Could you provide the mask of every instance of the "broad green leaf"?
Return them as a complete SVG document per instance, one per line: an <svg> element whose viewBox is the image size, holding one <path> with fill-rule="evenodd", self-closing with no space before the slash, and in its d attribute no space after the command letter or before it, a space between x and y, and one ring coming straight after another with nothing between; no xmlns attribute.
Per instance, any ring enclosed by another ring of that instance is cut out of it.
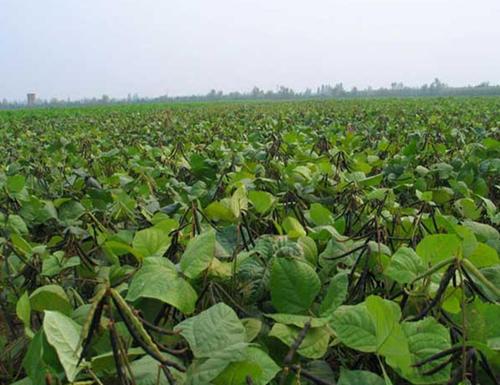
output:
<svg viewBox="0 0 500 385"><path fill-rule="evenodd" d="M318 257L318 250L315 242L312 238L305 236L304 237L300 237L297 241L297 242L300 246L302 248L305 259L314 267L317 265Z"/></svg>
<svg viewBox="0 0 500 385"><path fill-rule="evenodd" d="M256 318L243 318L245 319L241 319L241 321L245 328L246 332L246 342L250 342L254 340L259 334L261 331L263 326L262 321Z"/></svg>
<svg viewBox="0 0 500 385"><path fill-rule="evenodd" d="M355 305L341 305L333 314L331 324L341 342L347 346L353 349L368 353L372 352L376 352L378 346L377 344L376 327L372 319L372 315L368 310L365 302Z"/></svg>
<svg viewBox="0 0 500 385"><path fill-rule="evenodd" d="M248 201L246 189L244 185L237 188L231 197L230 205L233 215L237 218L239 218L242 212L248 211Z"/></svg>
<svg viewBox="0 0 500 385"><path fill-rule="evenodd" d="M171 239L168 233L162 229L157 227L151 227L137 232L134 237L132 245L133 249L136 251L136 255L139 255L142 259L150 257L162 257L163 255L168 249L171 243Z"/></svg>
<svg viewBox="0 0 500 385"><path fill-rule="evenodd" d="M263 351L256 347L250 346L245 349L245 357L244 361L234 362L230 363L218 377L212 383L216 385L244 385L248 384L246 379L249 374L254 385L264 385L269 384L279 371L280 367Z"/></svg>
<svg viewBox="0 0 500 385"><path fill-rule="evenodd" d="M279 258L275 258L272 265L270 280L271 299L274 306L279 312L286 313L301 313L309 309L320 289L320 280L314 269L307 263L297 259Z"/></svg>
<svg viewBox="0 0 500 385"><path fill-rule="evenodd" d="M389 263L384 272L385 275L399 283L404 284L412 282L413 280L426 271L426 267L422 259L413 249L405 247L401 247L392 256Z"/></svg>
<svg viewBox="0 0 500 385"><path fill-rule="evenodd" d="M495 228L489 225L481 223L468 220L463 221L463 225L473 231L479 241L484 242L491 240L496 240L500 239L500 235L499 231Z"/></svg>
<svg viewBox="0 0 500 385"><path fill-rule="evenodd" d="M92 369L96 372L100 372L113 373L116 371L114 358L112 350L105 353L93 356L91 359L91 365ZM127 349L127 356L129 360L135 362L134 359L143 356L145 353L143 349L139 347L135 347ZM126 329L122 323L117 323L117 331L120 332L120 327L122 326ZM162 353L169 358L172 358L166 353ZM159 362L153 359L153 362L156 362L157 365Z"/></svg>
<svg viewBox="0 0 500 385"><path fill-rule="evenodd" d="M360 370L348 370L344 368L341 368L340 375L337 385L385 385L384 379L372 372Z"/></svg>
<svg viewBox="0 0 500 385"><path fill-rule="evenodd" d="M28 294L27 292L24 292L17 302L16 307L16 314L19 319L23 322L25 329L27 335L31 337L33 335L31 329L31 306Z"/></svg>
<svg viewBox="0 0 500 385"><path fill-rule="evenodd" d="M31 309L37 311L51 310L55 310L67 315L69 315L72 309L69 299L65 292L63 288L57 285L47 285L41 287L36 290L30 295L30 299Z"/></svg>
<svg viewBox="0 0 500 385"><path fill-rule="evenodd" d="M49 344L56 350L59 360L65 371L67 379L72 382L75 378L79 371L77 365L81 349L79 342L81 331L81 327L68 317L63 314L56 311L45 311L43 323L43 329Z"/></svg>
<svg viewBox="0 0 500 385"><path fill-rule="evenodd" d="M465 321L468 332L468 336L469 340L474 340L486 344L496 341L500 336L500 331L498 327L498 321L500 318L500 306L497 304L489 303L485 303L477 299L475 301L465 305ZM457 321L461 319L461 313L455 317L457 317Z"/></svg>
<svg viewBox="0 0 500 385"><path fill-rule="evenodd" d="M349 347L364 352L375 352L386 357L387 362L392 366L401 367L407 367L409 364L408 344L400 326L399 321L401 314L399 307L396 303L373 295L366 298L365 302L355 305L341 306L334 312L331 323L340 341Z"/></svg>
<svg viewBox="0 0 500 385"><path fill-rule="evenodd" d="M333 313L344 301L347 295L348 283L348 274L346 273L342 272L335 275L331 280L327 290L326 295L321 303L320 308L320 312L321 316L327 317L333 314Z"/></svg>
<svg viewBox="0 0 500 385"><path fill-rule="evenodd" d="M454 234L436 234L425 236L419 243L416 249L416 253L423 258L425 263L429 263L433 265L454 256L458 258L461 254L461 242L458 236Z"/></svg>
<svg viewBox="0 0 500 385"><path fill-rule="evenodd" d="M332 225L334 222L333 214L327 208L322 205L318 203L312 203L309 212L309 214L313 223L317 226Z"/></svg>
<svg viewBox="0 0 500 385"><path fill-rule="evenodd" d="M210 230L205 232L190 240L180 260L180 268L186 276L192 279L197 277L206 269L207 269L215 255L216 239L216 234L214 230Z"/></svg>
<svg viewBox="0 0 500 385"><path fill-rule="evenodd" d="M20 175L15 175L11 176L7 177L6 187L9 193L12 194L16 194L21 192L25 186L26 181L24 176Z"/></svg>
<svg viewBox="0 0 500 385"><path fill-rule="evenodd" d="M216 221L220 221L233 222L236 218L233 213L229 205L229 200L223 200L221 201L216 201L209 204L204 210L205 213L209 219Z"/></svg>
<svg viewBox="0 0 500 385"><path fill-rule="evenodd" d="M73 267L80 265L81 261L79 257L73 257L66 259L64 257L64 251L58 251L44 259L42 265L42 276L52 277L58 274L64 270Z"/></svg>
<svg viewBox="0 0 500 385"><path fill-rule="evenodd" d="M197 293L186 280L181 277L172 263L168 259L156 257L145 258L144 264L134 275L129 287L127 296L127 300L131 301L135 301L140 298L153 298L173 306L185 314L191 314L194 310L197 298Z"/></svg>
<svg viewBox="0 0 500 385"><path fill-rule="evenodd" d="M476 248L478 243L476 238L473 232L468 228L464 226L452 224L451 226L450 233L456 234L461 241L461 248L462 254L461 252L462 257L469 257L473 252Z"/></svg>
<svg viewBox="0 0 500 385"><path fill-rule="evenodd" d="M496 250L484 243L479 242L473 252L467 257L476 267L480 268L495 265L500 263L500 261Z"/></svg>
<svg viewBox="0 0 500 385"><path fill-rule="evenodd" d="M463 198L455 201L455 207L460 214L467 219L476 220L480 218L482 210L481 208L477 206L473 199L469 198Z"/></svg>
<svg viewBox="0 0 500 385"><path fill-rule="evenodd" d="M33 249L29 242L19 235L15 233L10 235L11 239L11 240L15 248L21 252L25 255L27 255L31 254Z"/></svg>
<svg viewBox="0 0 500 385"><path fill-rule="evenodd" d="M414 364L451 347L450 333L448 329L439 323L433 317L428 317L420 321L414 322L402 322L402 328L408 342L410 354L411 365L407 368L403 370L397 369L400 374L414 384L439 384L444 383L449 380L451 365L448 365L432 375L423 375L424 372L428 371L445 361L447 357L441 358L417 368L413 367Z"/></svg>
<svg viewBox="0 0 500 385"><path fill-rule="evenodd" d="M365 301L367 309L370 313L375 327L376 333L377 352L386 357L387 362L394 367L401 367L405 368L410 364L409 355L408 344L399 323L401 316L401 311L399 307L396 303L377 296L371 295Z"/></svg>
<svg viewBox="0 0 500 385"><path fill-rule="evenodd" d="M28 233L28 229L26 224L22 218L20 216L16 215L9 215L6 224L10 231L20 234L26 234Z"/></svg>
<svg viewBox="0 0 500 385"><path fill-rule="evenodd" d="M327 351L330 338L330 333L327 326L312 328L308 330L304 339L297 351L297 353L304 357L308 358L317 359L323 357ZM291 346L297 338L302 329L303 328L290 325L286 325L279 323L275 323L269 333L269 337L276 337L288 346Z"/></svg>
<svg viewBox="0 0 500 385"><path fill-rule="evenodd" d="M282 226L288 236L292 239L300 238L301 237L306 236L306 231L297 219L292 217L288 217L283 221Z"/></svg>
<svg viewBox="0 0 500 385"><path fill-rule="evenodd" d="M293 325L298 327L303 328L307 322L310 322L312 328L324 326L328 324L329 320L328 318L318 318L305 315L286 314L280 313L274 313L272 314L266 314L265 316L272 319L277 322L282 324L289 325Z"/></svg>
<svg viewBox="0 0 500 385"><path fill-rule="evenodd" d="M234 311L228 306L222 303L219 303L193 317L187 319L176 325L175 330L179 332L188 342L193 353L196 358L209 358L216 352L221 351L234 345L246 342L246 330Z"/></svg>
<svg viewBox="0 0 500 385"><path fill-rule="evenodd" d="M136 385L170 385L163 373L158 376L159 370L161 373L160 364L150 356L146 355L145 356L130 363L130 366L133 373ZM185 374L178 371L177 369L170 367L169 369L176 381L183 383L185 378ZM175 357L168 355L169 360L180 361ZM111 360L110 364L114 365L113 357L111 356Z"/></svg>
<svg viewBox="0 0 500 385"><path fill-rule="evenodd" d="M273 195L267 192L263 191L257 191L253 190L248 193L249 200L255 208L256 211L260 214L266 214L273 206L276 199Z"/></svg>
<svg viewBox="0 0 500 385"><path fill-rule="evenodd" d="M209 384L233 362L241 362L245 360L246 356L247 343L237 343L237 344L229 346L221 350L213 351L207 359L196 359L186 373L186 385ZM256 365L251 365L252 369L254 369Z"/></svg>
<svg viewBox="0 0 500 385"><path fill-rule="evenodd" d="M47 373L54 374L58 373L61 369L55 350L49 345L45 337L42 328L32 338L29 344L25 356L24 354L22 365L32 384L35 385L46 385L45 376Z"/></svg>
<svg viewBox="0 0 500 385"><path fill-rule="evenodd" d="M68 224L75 221L83 215L85 211L85 209L82 204L73 200L65 202L58 207L58 216L61 221Z"/></svg>

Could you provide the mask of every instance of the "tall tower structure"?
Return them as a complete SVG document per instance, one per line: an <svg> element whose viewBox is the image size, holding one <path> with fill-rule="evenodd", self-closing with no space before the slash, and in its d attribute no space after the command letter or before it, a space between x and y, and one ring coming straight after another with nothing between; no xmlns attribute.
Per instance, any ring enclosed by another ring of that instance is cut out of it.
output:
<svg viewBox="0 0 500 385"><path fill-rule="evenodd" d="M27 96L27 105L29 106L33 106L35 104L36 100L36 94L34 93L28 93Z"/></svg>

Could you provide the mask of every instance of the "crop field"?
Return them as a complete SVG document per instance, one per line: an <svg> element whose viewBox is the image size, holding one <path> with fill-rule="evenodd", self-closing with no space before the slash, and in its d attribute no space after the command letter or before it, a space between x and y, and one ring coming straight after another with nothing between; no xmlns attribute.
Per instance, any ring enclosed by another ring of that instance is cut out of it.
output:
<svg viewBox="0 0 500 385"><path fill-rule="evenodd" d="M0 112L0 383L22 385L173 385L279 385L500 384L500 212L500 98L443 98L439 99L374 99L360 100L109 106L63 109L37 109Z"/></svg>

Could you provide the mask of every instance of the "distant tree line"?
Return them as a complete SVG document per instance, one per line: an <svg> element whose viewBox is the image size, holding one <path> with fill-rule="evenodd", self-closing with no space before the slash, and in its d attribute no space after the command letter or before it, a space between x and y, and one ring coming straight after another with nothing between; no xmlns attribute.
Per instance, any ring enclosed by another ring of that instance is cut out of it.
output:
<svg viewBox="0 0 500 385"><path fill-rule="evenodd" d="M338 83L333 86L326 84L319 86L315 90L308 88L302 91L297 91L281 85L274 90L263 90L257 87L248 92L241 92L237 91L226 93L222 91L213 89L209 93L202 95L177 96L141 97L136 94L120 99L104 95L100 98L89 98L77 100L62 100L54 98L48 100L38 99L35 106L43 107L93 105L120 104L149 103L179 102L216 101L247 100L289 100L351 98L403 97L438 97L461 96L500 96L500 85L491 85L487 82L461 87L451 87L436 78L432 83L416 87L405 86L402 82L392 82L389 88L383 87L375 89L371 87L360 89L353 87L349 90L344 88L343 83ZM0 103L0 109L26 108L26 101L10 101L3 99Z"/></svg>

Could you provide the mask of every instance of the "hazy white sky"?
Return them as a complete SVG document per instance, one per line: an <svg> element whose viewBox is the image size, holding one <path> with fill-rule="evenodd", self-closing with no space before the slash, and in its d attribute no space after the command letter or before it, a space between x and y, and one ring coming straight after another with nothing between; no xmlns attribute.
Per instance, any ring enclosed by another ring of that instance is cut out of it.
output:
<svg viewBox="0 0 500 385"><path fill-rule="evenodd" d="M208 92L212 88L225 90L249 90L255 85L265 89L273 89L280 84L299 89L343 82L346 87L387 86L395 80L411 85L430 83L435 76L453 86L486 81L500 84L500 0L157 0L0 0L0 98L23 99L27 91L34 91L41 97L76 98L109 95L119 97L136 92L143 96L178 95Z"/></svg>

